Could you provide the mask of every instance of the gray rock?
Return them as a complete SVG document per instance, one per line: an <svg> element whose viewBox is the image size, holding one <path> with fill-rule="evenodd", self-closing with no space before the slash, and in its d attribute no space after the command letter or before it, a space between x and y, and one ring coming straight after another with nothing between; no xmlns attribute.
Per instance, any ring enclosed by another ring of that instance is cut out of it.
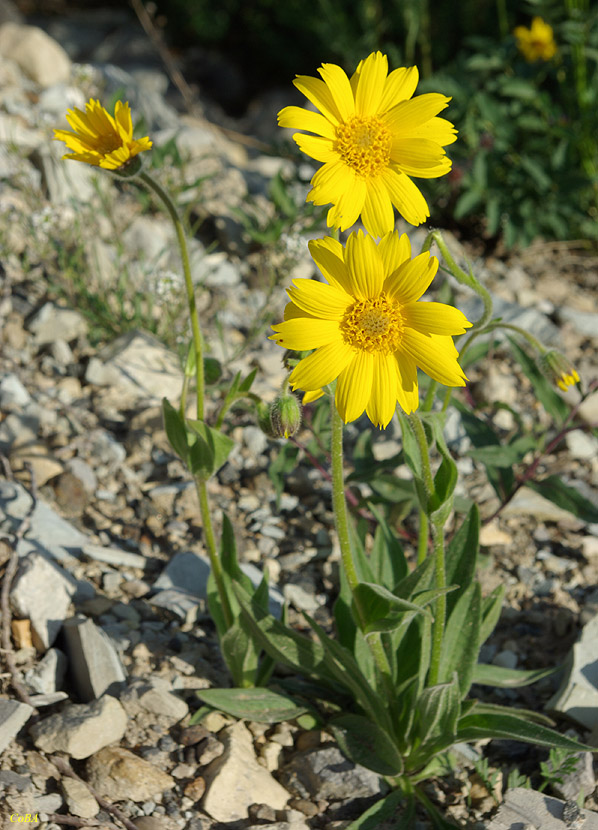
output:
<svg viewBox="0 0 598 830"><path fill-rule="evenodd" d="M90 495L94 493L98 485L97 477L91 466L85 461L77 456L68 460L65 464L65 469L78 479L86 493Z"/></svg>
<svg viewBox="0 0 598 830"><path fill-rule="evenodd" d="M132 682L121 699L126 711L132 716L140 710L168 718L173 723L180 721L187 715L189 708L185 701L172 692L172 687L166 679L158 677Z"/></svg>
<svg viewBox="0 0 598 830"><path fill-rule="evenodd" d="M83 555L97 561L101 561L112 565L139 568L145 568L147 564L147 560L144 556L112 547L108 547L92 544L85 544L82 549Z"/></svg>
<svg viewBox="0 0 598 830"><path fill-rule="evenodd" d="M118 385L133 393L140 398L151 398L160 401L164 397L175 402L180 395L182 384L182 374L178 357L152 335L139 331L133 331L120 337L102 351L99 356L107 366L117 370Z"/></svg>
<svg viewBox="0 0 598 830"><path fill-rule="evenodd" d="M28 323L28 329L33 333L35 342L39 346L52 343L58 340L69 342L87 334L88 325L84 317L75 310L61 307L47 301L35 314Z"/></svg>
<svg viewBox="0 0 598 830"><path fill-rule="evenodd" d="M30 670L25 675L25 680L31 689L41 695L51 694L57 691L62 684L66 670L67 664L67 659L65 654L60 650L56 648L50 648L36 666Z"/></svg>
<svg viewBox="0 0 598 830"><path fill-rule="evenodd" d="M546 709L566 715L589 730L598 730L598 662L595 657L598 652L598 614L583 627L578 641L573 646L564 665L564 673L560 688L548 702Z"/></svg>
<svg viewBox="0 0 598 830"><path fill-rule="evenodd" d="M202 809L210 816L220 822L230 822L248 818L248 807L254 804L265 804L278 811L284 808L289 798L289 794L258 761L254 752L252 735L242 722L238 722L220 731L219 738L224 745L224 751L221 756L212 761L203 773L206 784L206 790L202 802Z"/></svg>
<svg viewBox="0 0 598 830"><path fill-rule="evenodd" d="M38 142L30 157L32 162L40 170L42 180L51 202L54 206L62 206L69 205L75 200L79 203L91 203L97 198L97 187L106 187L111 183L102 178L93 167L74 161L65 161L61 159L67 147L60 142ZM68 127L65 121L64 126ZM98 183L96 188L95 181Z"/></svg>
<svg viewBox="0 0 598 830"><path fill-rule="evenodd" d="M573 458L581 460L587 460L598 457L598 440L583 430L574 430L568 432L565 439L568 451Z"/></svg>
<svg viewBox="0 0 598 830"><path fill-rule="evenodd" d="M33 712L33 708L27 704L12 700L0 699L0 752L4 751L22 727L27 721Z"/></svg>
<svg viewBox="0 0 598 830"><path fill-rule="evenodd" d="M87 764L88 781L100 795L112 801L129 799L135 802L142 802L159 795L174 786L173 778L152 764L120 746L106 746L90 758Z"/></svg>
<svg viewBox="0 0 598 830"><path fill-rule="evenodd" d="M376 773L352 762L345 758L336 745L297 753L281 771L280 779L285 786L302 798L327 799L340 800L350 798L368 797L381 793L381 781Z"/></svg>
<svg viewBox="0 0 598 830"><path fill-rule="evenodd" d="M61 785L66 803L70 814L84 818L93 818L99 811L99 805L84 782L64 776L61 780Z"/></svg>
<svg viewBox="0 0 598 830"><path fill-rule="evenodd" d="M51 693L35 694L30 696L30 700L32 705L39 709L46 706L50 706L68 699L68 693L61 691Z"/></svg>
<svg viewBox="0 0 598 830"><path fill-rule="evenodd" d="M42 87L49 87L56 83L67 81L70 76L71 62L67 54L62 47L40 28L13 22L8 22L0 27L0 54L16 63L22 71L26 75Z"/></svg>
<svg viewBox="0 0 598 830"><path fill-rule="evenodd" d="M525 830L530 827L536 830L572 830L572 825L563 820L563 810L565 806L565 802L526 788L515 788L507 791L505 798L496 815L487 826L487 830ZM598 815L588 810L580 810L584 820L581 826L584 830L598 830Z"/></svg>
<svg viewBox="0 0 598 830"><path fill-rule="evenodd" d="M535 308L525 308L493 295L493 317L501 317L503 321L518 326L536 337L543 343L547 345L559 344L561 337L559 328L544 314ZM474 322L480 318L483 305L482 300L476 296L465 300L460 307L470 321ZM507 336L512 336L511 332L505 332L499 328L490 334L482 335L480 339L495 338L503 342Z"/></svg>
<svg viewBox="0 0 598 830"><path fill-rule="evenodd" d="M202 267L205 268L205 278L203 282L210 287L230 288L239 284L241 280L241 275L238 268L226 259L224 254L219 253L205 256L202 263Z"/></svg>
<svg viewBox="0 0 598 830"><path fill-rule="evenodd" d="M13 373L4 375L0 381L0 408L5 410L13 407L22 408L28 405L32 401L31 397L17 376Z"/></svg>
<svg viewBox="0 0 598 830"><path fill-rule="evenodd" d="M196 619L200 609L201 603L200 599L182 591L172 589L168 589L159 592L149 599L150 603L155 606L166 609L187 623L193 623Z"/></svg>
<svg viewBox="0 0 598 830"><path fill-rule="evenodd" d="M494 665L505 668L512 669L516 668L518 661L518 656L512 651L507 649L498 653L494 658L492 662Z"/></svg>
<svg viewBox="0 0 598 830"><path fill-rule="evenodd" d="M69 704L60 712L38 722L31 728L30 732L37 747L46 753L64 752L76 759L86 758L112 743L121 739L126 731L127 723L127 716L123 708L117 700L109 695L105 695L100 699L87 704Z"/></svg>
<svg viewBox="0 0 598 830"><path fill-rule="evenodd" d="M503 518L525 515L532 516L540 521L547 521L573 523L580 523L570 512L559 507L529 487L522 487L505 507L502 512Z"/></svg>
<svg viewBox="0 0 598 830"><path fill-rule="evenodd" d="M574 771L560 776L562 780L551 783L551 788L555 795L566 800L577 801L581 794L584 799L589 796L594 792L596 785L596 781L593 768L593 754L588 751L579 753L575 756L577 759L577 765Z"/></svg>
<svg viewBox="0 0 598 830"><path fill-rule="evenodd" d="M80 614L64 622L64 631L67 653L77 692L81 699L87 702L98 698L105 693L116 695L126 681L126 674L116 650L109 637L92 620Z"/></svg>
<svg viewBox="0 0 598 830"><path fill-rule="evenodd" d="M556 308L557 316L560 322L567 322L572 324L577 332L591 338L598 338L598 313L594 312L586 312L564 306Z"/></svg>
<svg viewBox="0 0 598 830"><path fill-rule="evenodd" d="M16 773L11 770L0 770L0 792L4 789L13 788L20 792L25 792L31 789L33 785L30 778Z"/></svg>
<svg viewBox="0 0 598 830"><path fill-rule="evenodd" d="M60 338L51 343L51 353L55 361L61 366L65 367L75 363L76 362L72 351L70 347L66 341Z"/></svg>
<svg viewBox="0 0 598 830"><path fill-rule="evenodd" d="M54 642L61 628L77 588L75 580L57 564L36 553L30 553L21 559L18 570L10 595L11 603L15 614L21 618L29 619L31 623L33 644L39 652L44 652Z"/></svg>

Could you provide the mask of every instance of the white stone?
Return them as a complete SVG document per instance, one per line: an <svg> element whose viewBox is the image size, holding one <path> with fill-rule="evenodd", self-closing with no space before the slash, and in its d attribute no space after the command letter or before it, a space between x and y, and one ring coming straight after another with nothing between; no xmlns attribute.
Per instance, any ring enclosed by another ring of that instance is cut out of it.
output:
<svg viewBox="0 0 598 830"><path fill-rule="evenodd" d="M588 460L598 456L598 441L592 436L582 430L573 430L567 433L566 438L566 444L569 452L573 458L581 460Z"/></svg>
<svg viewBox="0 0 598 830"><path fill-rule="evenodd" d="M92 818L98 814L100 808L96 800L90 792L87 786L81 781L66 777L61 778L61 785L69 812L71 814L83 818Z"/></svg>
<svg viewBox="0 0 598 830"><path fill-rule="evenodd" d="M72 598L76 592L77 586L75 580L57 564L51 562L41 555L31 552L21 560L15 582L11 591L10 598L14 613L17 617L31 620L33 645L42 653L54 642L66 617Z"/></svg>
<svg viewBox="0 0 598 830"><path fill-rule="evenodd" d="M129 799L136 802L143 802L149 799L158 800L164 791L173 787L175 782L172 777L149 762L120 746L104 746L106 747L92 756L87 763L87 773L89 782L100 795L112 801Z"/></svg>
<svg viewBox="0 0 598 830"><path fill-rule="evenodd" d="M30 688L36 692L45 695L55 693L62 684L66 670L67 662L65 654L60 650L56 648L50 648L39 662L30 670L25 675L25 679Z"/></svg>
<svg viewBox="0 0 598 830"><path fill-rule="evenodd" d="M113 376L117 385L136 394L140 398L153 398L159 401L164 397L176 402L180 396L182 385L182 374L180 364L177 356L152 335L141 331L134 331L121 336L101 352L99 356L107 366L117 370Z"/></svg>
<svg viewBox="0 0 598 830"><path fill-rule="evenodd" d="M522 487L502 511L503 518L525 515L531 516L541 521L565 522L572 526L581 525L580 521L568 511L561 508L535 491L528 487Z"/></svg>
<svg viewBox="0 0 598 830"><path fill-rule="evenodd" d="M127 711L132 713L141 710L168 718L174 723L183 719L188 712L189 708L185 701L173 693L171 685L165 678L155 677L145 681L139 681L131 685L122 699L122 703Z"/></svg>
<svg viewBox="0 0 598 830"><path fill-rule="evenodd" d="M257 760L253 746L252 735L241 721L220 731L219 738L224 745L224 752L220 757L211 762L204 772L203 776L206 782L206 791L201 803L202 809L218 822L230 822L248 818L248 807L254 803L267 805L276 810L284 809L290 795Z"/></svg>
<svg viewBox="0 0 598 830"><path fill-rule="evenodd" d="M87 704L69 704L62 711L36 723L30 730L36 747L46 753L64 752L76 759L87 758L112 743L120 740L126 731L127 723L127 715L119 702L108 694L100 699Z"/></svg>
<svg viewBox="0 0 598 830"><path fill-rule="evenodd" d="M114 645L108 635L91 620L81 615L66 620L63 627L71 671L74 677L77 692L82 700L89 701L98 698L106 692L113 694L118 692L126 679L126 674Z"/></svg>
<svg viewBox="0 0 598 830"><path fill-rule="evenodd" d="M4 409L13 406L21 408L31 402L31 397L26 389L16 375L11 373L4 376L0 381L0 408Z"/></svg>
<svg viewBox="0 0 598 830"><path fill-rule="evenodd" d="M0 27L0 55L13 60L26 75L44 88L50 87L57 83L69 81L71 67L71 62L65 50L45 32L38 27L9 22Z"/></svg>
<svg viewBox="0 0 598 830"><path fill-rule="evenodd" d="M533 790L525 788L515 788L507 791L505 798L496 815L487 826L487 830L524 830L529 827L535 830L567 830L572 826L561 819L565 802ZM588 810L581 810L584 820L582 824L583 830L598 830L598 814Z"/></svg>
<svg viewBox="0 0 598 830"><path fill-rule="evenodd" d="M564 668L564 675L559 689L547 704L547 709L564 714L590 730L598 730L598 662L595 657L598 652L598 614L583 627L578 641L574 645L568 656Z"/></svg>
<svg viewBox="0 0 598 830"><path fill-rule="evenodd" d="M46 302L28 323L28 329L34 334L35 342L39 346L54 342L59 339L69 342L87 334L88 325L84 317L78 312L72 309L60 307L50 302Z"/></svg>

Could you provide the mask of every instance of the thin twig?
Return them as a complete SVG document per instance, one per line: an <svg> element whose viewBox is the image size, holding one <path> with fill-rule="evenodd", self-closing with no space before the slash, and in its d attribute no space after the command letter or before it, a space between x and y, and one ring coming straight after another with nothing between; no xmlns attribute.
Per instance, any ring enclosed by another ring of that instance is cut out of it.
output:
<svg viewBox="0 0 598 830"><path fill-rule="evenodd" d="M127 830L138 830L135 824L122 813L119 808L108 802L100 796L98 792L86 781L74 772L67 760L58 756L46 756L57 768L60 772L67 776L84 784L96 800L102 809L108 812L124 825Z"/></svg>
<svg viewBox="0 0 598 830"><path fill-rule="evenodd" d="M4 575L0 595L0 605L2 616L0 632L2 649L7 667L11 677L11 683L18 698L33 708L32 715L38 715L37 710L33 704L26 688L20 678L20 673L15 663L11 637L11 625L12 617L9 598L11 586L18 567L18 545L30 526L31 518L37 504L37 487L33 469L28 463L31 483L30 493L32 500L31 505L15 532L11 551ZM4 465L9 463L3 456L2 460Z"/></svg>
<svg viewBox="0 0 598 830"><path fill-rule="evenodd" d="M90 827L100 827L104 830L121 830L121 828L112 823L108 823L91 818L80 818L68 815L64 815L53 813L45 814L47 817L47 821L76 827L81 827L85 828Z"/></svg>

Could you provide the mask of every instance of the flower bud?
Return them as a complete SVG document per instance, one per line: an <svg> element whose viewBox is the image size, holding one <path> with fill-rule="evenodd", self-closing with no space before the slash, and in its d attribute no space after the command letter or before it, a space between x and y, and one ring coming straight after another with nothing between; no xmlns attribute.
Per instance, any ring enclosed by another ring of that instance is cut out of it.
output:
<svg viewBox="0 0 598 830"><path fill-rule="evenodd" d="M555 349L549 349L540 358L540 366L544 374L564 392L567 392L569 386L573 386L580 381L579 375L569 360L562 353Z"/></svg>
<svg viewBox="0 0 598 830"><path fill-rule="evenodd" d="M301 423L301 407L295 395L287 393L277 397L270 408L270 415L271 427L275 437L282 438L288 438L297 432Z"/></svg>
<svg viewBox="0 0 598 830"><path fill-rule="evenodd" d="M270 414L270 407L262 401L257 402L257 413L258 425L263 432L269 437L272 438L276 437L273 430Z"/></svg>

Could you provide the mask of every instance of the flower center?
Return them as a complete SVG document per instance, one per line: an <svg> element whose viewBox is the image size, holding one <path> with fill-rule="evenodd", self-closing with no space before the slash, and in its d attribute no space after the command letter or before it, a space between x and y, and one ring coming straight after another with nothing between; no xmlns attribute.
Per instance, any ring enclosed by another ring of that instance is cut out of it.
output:
<svg viewBox="0 0 598 830"><path fill-rule="evenodd" d="M403 335L404 323L399 304L390 300L383 291L376 299L359 300L349 307L342 320L340 327L343 338L346 343L364 351L388 354L395 352L399 346Z"/></svg>
<svg viewBox="0 0 598 830"><path fill-rule="evenodd" d="M94 137L94 147L95 151L104 156L109 154L121 147L123 144L121 137L117 132L112 132L110 133L105 133Z"/></svg>
<svg viewBox="0 0 598 830"><path fill-rule="evenodd" d="M387 127L376 117L355 116L337 127L333 149L340 155L341 159L359 175L365 178L376 176L389 164L392 140L391 134Z"/></svg>

